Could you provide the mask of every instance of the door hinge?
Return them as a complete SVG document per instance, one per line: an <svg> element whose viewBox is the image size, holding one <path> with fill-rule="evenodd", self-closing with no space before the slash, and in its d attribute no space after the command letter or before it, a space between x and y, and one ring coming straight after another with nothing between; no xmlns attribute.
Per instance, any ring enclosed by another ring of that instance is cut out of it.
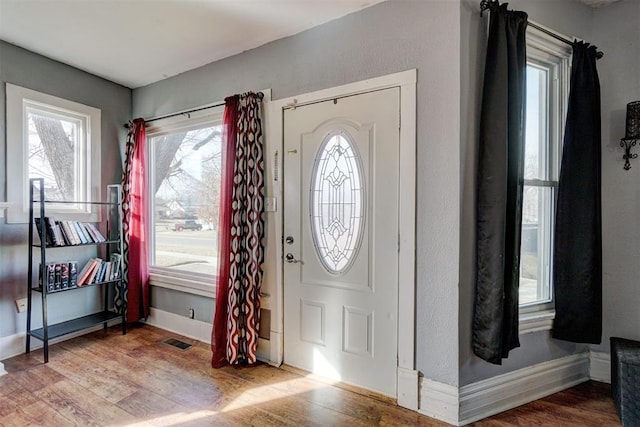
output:
<svg viewBox="0 0 640 427"><path fill-rule="evenodd" d="M400 253L400 236L398 233L397 239L397 243L398 253Z"/></svg>

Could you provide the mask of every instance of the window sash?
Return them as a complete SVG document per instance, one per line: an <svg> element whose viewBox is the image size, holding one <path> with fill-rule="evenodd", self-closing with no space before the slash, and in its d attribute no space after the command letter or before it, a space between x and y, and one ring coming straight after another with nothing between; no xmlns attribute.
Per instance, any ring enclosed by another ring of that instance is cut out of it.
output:
<svg viewBox="0 0 640 427"><path fill-rule="evenodd" d="M534 174L529 173L523 181L525 188L536 188L540 201L546 199L542 206L538 206L537 243L542 246L538 246L538 284L537 295L543 295L541 299L520 304L521 322L525 322L521 333L531 332L540 329L541 312L545 316L552 315L554 305L553 300L552 266L553 254L553 230L555 214L555 205L559 175L564 120L568 95L571 48L530 27L527 32L527 66L543 71L546 78L546 87L541 88L539 111L540 117L539 140L545 142L538 147L538 167ZM543 329L549 329L551 325L550 319L545 318L545 325ZM527 322L531 323L533 328L526 326ZM547 288L540 290L540 285Z"/></svg>
<svg viewBox="0 0 640 427"><path fill-rule="evenodd" d="M7 198L9 206L7 210L7 223L27 223L29 216L29 122L29 115L33 113L58 120L60 119L78 124L80 133L77 143L75 158L70 167L74 169L75 193L72 198L79 203L73 204L51 204L47 210L53 214L64 214L67 219L90 222L96 222L101 220L101 210L85 202L101 201L101 160L99 155L101 151L101 110L79 103L7 83L6 92L7 140L15 142L7 145ZM52 199L51 195L47 194L48 199Z"/></svg>
<svg viewBox="0 0 640 427"><path fill-rule="evenodd" d="M222 115L224 107L220 106L197 112L154 121L147 124L147 130L149 169L149 209L150 224L149 243L149 261L152 285L186 291L192 293L207 294L213 290L217 281L217 273L211 274L178 270L174 268L155 265L156 260L157 238L155 230L156 224L156 203L155 196L152 192L156 185L154 173L156 166L154 138L165 136L181 132L188 132L222 125ZM216 247L215 252L217 257L218 248Z"/></svg>

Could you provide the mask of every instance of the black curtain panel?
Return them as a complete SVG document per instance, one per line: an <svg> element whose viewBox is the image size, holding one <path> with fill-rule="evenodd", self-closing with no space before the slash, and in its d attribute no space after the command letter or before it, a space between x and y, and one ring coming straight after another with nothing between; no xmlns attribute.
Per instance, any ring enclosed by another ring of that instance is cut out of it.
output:
<svg viewBox="0 0 640 427"><path fill-rule="evenodd" d="M506 358L510 350L519 346L518 325L519 263L521 235L524 151L526 48L525 32L527 25L527 14L519 11L507 11L507 4L499 5L497 1L490 4L491 11L483 90L477 174L476 247L477 253L475 306L472 329L472 347L476 355L493 364L501 364L502 358Z"/></svg>
<svg viewBox="0 0 640 427"><path fill-rule="evenodd" d="M602 322L601 174L601 127L600 88L596 64L596 47L582 42L576 42L573 47L573 53L569 101L558 190L554 244L553 282L556 313L552 334L554 338L575 342L597 344L601 342Z"/></svg>

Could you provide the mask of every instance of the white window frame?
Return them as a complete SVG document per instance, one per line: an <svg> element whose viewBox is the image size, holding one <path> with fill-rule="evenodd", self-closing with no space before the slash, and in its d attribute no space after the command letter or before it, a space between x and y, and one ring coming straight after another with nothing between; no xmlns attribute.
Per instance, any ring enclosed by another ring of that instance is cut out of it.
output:
<svg viewBox="0 0 640 427"><path fill-rule="evenodd" d="M76 177L77 187L81 189L77 202L101 201L101 110L96 108L8 83L6 87L7 143L7 223L27 223L29 218L28 135L28 127L27 114L30 109L45 111L49 114L58 115L82 122L83 133L80 138L81 163ZM76 206L72 205L47 205L47 214L63 214L68 219L89 222L96 222L102 220L98 206L80 203Z"/></svg>
<svg viewBox="0 0 640 427"><path fill-rule="evenodd" d="M526 36L527 50L527 64L542 66L550 71L549 78L548 115L547 138L549 142L548 153L548 177L544 180L525 180L523 184L543 188L552 188L551 211L549 215L551 222L551 237L553 233L553 225L555 214L555 200L557 196L557 183L559 178L560 162L569 91L570 65L572 51L571 46L552 37L532 27L528 27ZM520 327L520 334L524 334L551 329L555 315L553 296L552 270L553 250L553 237L551 241L544 243L548 258L544 269L549 281L549 300L520 305L519 311Z"/></svg>
<svg viewBox="0 0 640 427"><path fill-rule="evenodd" d="M169 268L153 266L153 262L155 243L154 223L155 201L155 196L149 193L149 246L148 251L150 271L150 284L156 286L198 295L214 298L217 280L218 276L191 272L178 272ZM149 162L148 175L149 189L155 188L155 174L151 173L155 168L155 159L152 154L152 138L178 132L202 128L221 124L223 119L224 106L215 103L214 105L199 107L199 111L181 114L168 118L151 121L146 125L147 147L147 157Z"/></svg>

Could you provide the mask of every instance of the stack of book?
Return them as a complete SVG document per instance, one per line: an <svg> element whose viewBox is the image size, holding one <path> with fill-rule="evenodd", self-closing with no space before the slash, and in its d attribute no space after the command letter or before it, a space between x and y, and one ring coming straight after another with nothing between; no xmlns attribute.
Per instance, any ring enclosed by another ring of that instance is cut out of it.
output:
<svg viewBox="0 0 640 427"><path fill-rule="evenodd" d="M76 261L64 261L66 262L48 263L45 267L45 273L46 277L43 282L42 269L40 271L39 284L40 288L46 287L47 292L54 292L66 289L78 287L77 281L78 275Z"/></svg>
<svg viewBox="0 0 640 427"><path fill-rule="evenodd" d="M60 246L89 244L105 242L106 240L94 224L75 221L58 221L51 217L44 217L44 223L46 242L46 246ZM41 232L41 218L33 218L41 241L44 241Z"/></svg>
<svg viewBox="0 0 640 427"><path fill-rule="evenodd" d="M114 281L120 279L121 263L121 254L112 254L109 261L106 261L99 258L90 259L80 272L78 275L77 286L81 286L86 285Z"/></svg>

